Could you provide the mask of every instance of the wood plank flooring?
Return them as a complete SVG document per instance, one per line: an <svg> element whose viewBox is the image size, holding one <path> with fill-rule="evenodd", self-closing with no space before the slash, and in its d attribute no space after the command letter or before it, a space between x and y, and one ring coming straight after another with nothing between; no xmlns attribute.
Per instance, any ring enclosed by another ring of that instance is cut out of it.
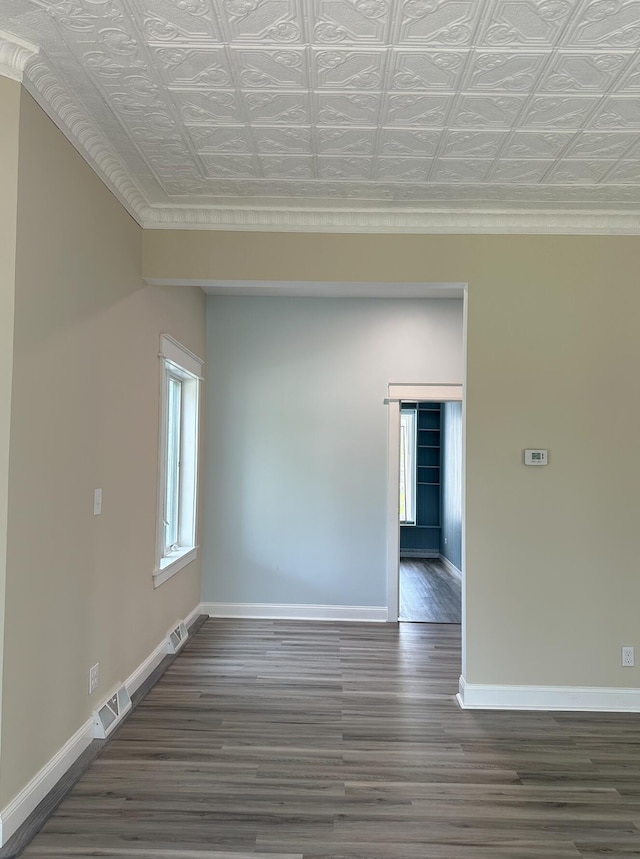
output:
<svg viewBox="0 0 640 859"><path fill-rule="evenodd" d="M401 558L400 563L399 591L400 599L400 619L406 621L446 623L461 623L461 580L449 572L440 559L415 559Z"/></svg>
<svg viewBox="0 0 640 859"><path fill-rule="evenodd" d="M22 854L33 859L77 859L96 856L129 859L253 859L258 854L277 859L600 859L629 859L640 854L640 717L632 715L460 711L454 699L460 668L460 629L454 625L412 624L359 624L234 620L209 620L190 642Z"/></svg>

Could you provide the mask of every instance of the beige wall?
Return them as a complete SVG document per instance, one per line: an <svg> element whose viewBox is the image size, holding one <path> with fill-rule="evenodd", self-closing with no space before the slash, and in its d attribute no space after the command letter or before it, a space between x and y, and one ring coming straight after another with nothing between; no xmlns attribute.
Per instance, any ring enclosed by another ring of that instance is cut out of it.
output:
<svg viewBox="0 0 640 859"><path fill-rule="evenodd" d="M0 713L4 637L2 633L5 609L8 489L11 391L12 387L14 305L18 170L19 114L21 90L19 83L0 77L0 172L0 271Z"/></svg>
<svg viewBox="0 0 640 859"><path fill-rule="evenodd" d="M2 751L0 807L10 800L85 721L97 705L151 653L173 622L191 611L200 600L200 563L195 562L154 591L152 584L155 537L160 332L167 331L200 356L205 352L205 301L200 289L147 288L140 278L141 231L47 117L25 93L21 108L13 394L11 424L5 642L2 731L7 741ZM90 698L87 691L88 669L100 662L100 689ZM103 514L93 517L93 490L103 487Z"/></svg>
<svg viewBox="0 0 640 859"><path fill-rule="evenodd" d="M466 469L467 681L471 683L640 687L640 669L620 668L620 645L640 646L638 558L640 554L640 486L638 368L640 364L640 237L445 236L317 235L148 231L144 237L143 274L148 277L253 280L464 281L469 283L468 315ZM549 447L551 465L537 470L521 465L523 447Z"/></svg>

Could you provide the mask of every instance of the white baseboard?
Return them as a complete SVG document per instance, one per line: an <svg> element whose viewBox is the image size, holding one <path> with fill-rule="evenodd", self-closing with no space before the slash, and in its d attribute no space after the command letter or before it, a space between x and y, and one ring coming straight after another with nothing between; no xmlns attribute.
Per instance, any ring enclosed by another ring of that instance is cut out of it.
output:
<svg viewBox="0 0 640 859"><path fill-rule="evenodd" d="M573 687L469 684L460 676L458 700L461 707L467 709L543 710L550 711L640 712L640 689L633 689L602 687Z"/></svg>
<svg viewBox="0 0 640 859"><path fill-rule="evenodd" d="M188 630L195 619L200 615L207 613L202 610L202 604L197 604L193 610L184 618L184 622Z"/></svg>
<svg viewBox="0 0 640 859"><path fill-rule="evenodd" d="M94 739L94 718L90 717L81 727L29 782L20 792L0 813L0 848L7 842ZM152 652L132 673L125 683L127 691L130 695L137 690L167 654L169 642L166 636ZM200 604L186 617L187 625L199 614L203 613Z"/></svg>
<svg viewBox="0 0 640 859"><path fill-rule="evenodd" d="M440 554L438 550L414 549L400 549L400 559L405 558L414 558L418 559L422 558L429 559L436 559L440 557Z"/></svg>
<svg viewBox="0 0 640 859"><path fill-rule="evenodd" d="M90 744L94 737L94 721L92 717L85 722L63 746L0 813L0 846L5 844Z"/></svg>
<svg viewBox="0 0 640 859"><path fill-rule="evenodd" d="M462 579L462 574L461 570L456 567L450 560L441 554L440 555L440 559L447 570L453 575L459 579Z"/></svg>
<svg viewBox="0 0 640 859"><path fill-rule="evenodd" d="M333 620L363 622L387 622L387 606L357 606L278 604L215 603L211 602L201 603L202 612L212 617L267 619Z"/></svg>

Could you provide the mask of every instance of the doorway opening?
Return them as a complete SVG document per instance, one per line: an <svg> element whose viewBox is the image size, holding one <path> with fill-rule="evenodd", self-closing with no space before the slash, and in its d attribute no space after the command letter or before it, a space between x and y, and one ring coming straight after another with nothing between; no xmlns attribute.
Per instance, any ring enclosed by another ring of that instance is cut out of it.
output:
<svg viewBox="0 0 640 859"><path fill-rule="evenodd" d="M400 405L399 544L399 620L412 622L461 623L462 487L462 402L402 401Z"/></svg>
<svg viewBox="0 0 640 859"><path fill-rule="evenodd" d="M459 575L461 596L460 620L462 630L464 655L465 592L464 467L464 415L463 386L459 384L389 384L386 402L388 406L388 425L387 560L387 618L390 623L400 620L400 592L401 516L406 520L407 533L413 532L412 537L404 537L402 542L404 558L416 564L415 556L426 552L416 543L418 530L433 530L430 557L422 558L421 562L437 565L439 574ZM442 503L439 498L436 508L442 515L442 504L446 507L447 525L443 530L441 520L427 520L429 492L435 493L427 484L447 483L447 478L436 480L436 466L445 474L453 470L457 476L448 480L450 492L441 493ZM416 434L415 457L416 486L407 488L412 497L400 499L401 468L406 476L412 473L412 466L401 459L401 450L414 425ZM456 536L454 541L449 525L450 512L446 505L456 498ZM441 450L437 461L434 449L444 444L456 455L443 460ZM401 417L403 404L407 412L409 404L416 411L415 419ZM409 525L413 513L413 522L440 526L420 529ZM426 485L427 500L420 497L419 482ZM407 558L410 548L418 549L414 556ZM429 436L439 441L438 445L428 442ZM456 440L453 444L449 438L450 433ZM434 617L423 619L436 622ZM449 550L456 548L457 556Z"/></svg>

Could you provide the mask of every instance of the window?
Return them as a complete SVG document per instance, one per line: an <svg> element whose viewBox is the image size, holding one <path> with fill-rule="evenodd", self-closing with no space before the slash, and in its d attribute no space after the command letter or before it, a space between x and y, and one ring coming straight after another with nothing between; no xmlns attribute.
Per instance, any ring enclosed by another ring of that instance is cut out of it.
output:
<svg viewBox="0 0 640 859"><path fill-rule="evenodd" d="M160 352L161 370L161 399L159 445L159 478L158 517L154 585L158 586L197 557L196 533L196 516L198 453L199 387L202 374L202 361L167 335L162 335Z"/></svg>
<svg viewBox="0 0 640 859"><path fill-rule="evenodd" d="M401 423L400 430L400 500L399 509L400 523L406 525L415 524L416 520L416 429L417 425L416 410L402 408L400 418Z"/></svg>

